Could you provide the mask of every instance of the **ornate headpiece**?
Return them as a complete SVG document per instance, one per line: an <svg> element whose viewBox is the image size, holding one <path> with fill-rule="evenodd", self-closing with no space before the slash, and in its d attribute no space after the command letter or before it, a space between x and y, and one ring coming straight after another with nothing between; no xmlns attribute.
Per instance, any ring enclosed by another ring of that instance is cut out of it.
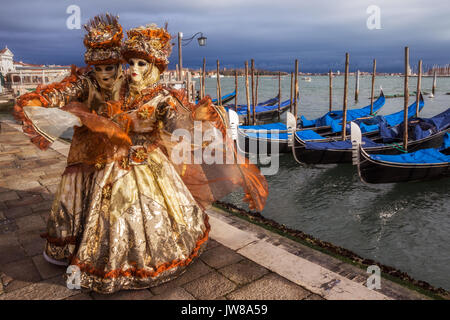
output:
<svg viewBox="0 0 450 320"><path fill-rule="evenodd" d="M165 70L169 62L168 59L172 49L171 36L165 28L159 28L154 24L143 26L131 29L127 33L128 38L124 43L122 53L123 58L127 60L131 58L139 58L144 59L151 63L154 63L157 68L162 72Z"/></svg>
<svg viewBox="0 0 450 320"><path fill-rule="evenodd" d="M120 51L123 35L122 26L118 22L118 16L113 16L109 14L95 16L83 27L89 32L85 35L84 44L86 46L87 50L85 54L85 62L90 65L107 64L117 64L122 62Z"/></svg>

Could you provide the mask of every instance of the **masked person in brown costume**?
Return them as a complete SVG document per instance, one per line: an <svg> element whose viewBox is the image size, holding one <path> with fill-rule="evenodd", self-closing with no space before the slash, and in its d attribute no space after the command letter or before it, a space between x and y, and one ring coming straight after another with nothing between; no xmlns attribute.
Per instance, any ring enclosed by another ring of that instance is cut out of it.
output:
<svg viewBox="0 0 450 320"><path fill-rule="evenodd" d="M57 261L68 261L80 270L80 286L102 293L110 293L123 289L139 289L158 285L177 277L204 250L210 229L205 209L213 202L239 187L243 188L251 208L262 210L267 196L267 183L256 167L237 155L227 133L227 118L222 109L212 105L210 98L206 97L196 105L189 103L183 90L172 90L158 83L160 74L166 69L171 49L171 36L165 29L150 25L127 31L128 37L123 46L122 55L130 66L129 75L122 85L118 101L108 102L102 113L93 114L85 105L71 103L64 109L77 117L96 142L96 151L87 155L89 140L76 149L76 162L70 163L63 176L48 222L46 255ZM213 155L214 161L191 161L199 153ZM197 135L208 138L191 141L186 137ZM181 128L183 137L178 134Z"/></svg>

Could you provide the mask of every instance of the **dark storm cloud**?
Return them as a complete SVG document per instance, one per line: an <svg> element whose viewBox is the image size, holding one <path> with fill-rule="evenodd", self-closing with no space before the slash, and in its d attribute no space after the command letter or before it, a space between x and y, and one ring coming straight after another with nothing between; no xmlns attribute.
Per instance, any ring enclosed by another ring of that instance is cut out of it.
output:
<svg viewBox="0 0 450 320"><path fill-rule="evenodd" d="M199 67L204 56L207 60L209 68L214 68L216 59L220 59L221 65L226 67L243 66L245 60L254 59L259 68L291 70L295 58L300 59L300 69L306 71L325 71L330 68L343 70L344 52L350 52L351 69L370 70L372 58L377 58L379 71L402 71L403 46L410 45L412 66L421 57L425 65L450 63L447 52L450 48L450 23L447 17L450 11L445 1L435 1L431 4L426 1L385 1L365 0L354 2L317 0L313 1L263 0L238 1L234 0L210 1L202 0L180 1L175 0L157 1L108 1L104 0L22 1L2 3L0 15L0 47L7 45L14 51L15 59L34 63L83 64L84 49L82 45L83 31L66 29L67 7L73 4L80 6L82 23L99 13L108 12L119 14L124 29L153 22L162 25L165 21L169 21L169 30L173 35L182 30L186 38L201 30L208 38L207 46L199 48L195 41L183 48L184 66ZM371 5L378 5L381 10L381 30L370 30L365 26L368 15L365 10ZM174 46L171 67L175 65L177 58L177 50Z"/></svg>

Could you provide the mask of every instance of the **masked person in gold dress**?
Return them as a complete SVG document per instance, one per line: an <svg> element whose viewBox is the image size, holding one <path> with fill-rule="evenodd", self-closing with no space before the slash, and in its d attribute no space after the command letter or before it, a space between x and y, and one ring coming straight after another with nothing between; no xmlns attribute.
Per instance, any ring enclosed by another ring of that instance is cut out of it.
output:
<svg viewBox="0 0 450 320"><path fill-rule="evenodd" d="M213 105L208 96L196 105L189 103L183 90L172 90L158 83L160 74L167 66L171 48L171 36L165 29L150 25L127 31L128 37L123 46L122 55L130 66L129 75L121 87L118 101L108 101L103 111L95 114L87 105L71 102L63 109L79 118L90 137L71 148L72 158L70 157L51 211L47 227L45 255L55 261L67 261L78 268L81 286L102 293L112 293L122 289L139 289L158 285L177 277L204 250L210 229L205 209L213 202L239 187L243 188L251 208L262 210L267 196L267 183L256 167L237 155L227 132L227 118L223 109ZM215 161L191 161L199 154L209 154ZM195 139L196 134L207 138ZM184 130L182 137L178 134L180 129ZM188 139L194 135L194 141Z"/></svg>

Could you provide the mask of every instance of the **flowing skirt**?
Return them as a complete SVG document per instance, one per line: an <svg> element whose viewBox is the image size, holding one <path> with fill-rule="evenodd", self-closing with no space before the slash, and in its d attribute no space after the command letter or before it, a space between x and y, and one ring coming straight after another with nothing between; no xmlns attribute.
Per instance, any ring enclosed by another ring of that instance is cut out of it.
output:
<svg viewBox="0 0 450 320"><path fill-rule="evenodd" d="M45 254L54 260L67 260L78 271L81 287L104 293L111 293L123 289L137 289L155 286L175 278L184 271L186 266L203 252L208 237L209 227L206 213L199 207L173 166L159 148L149 152L145 163L130 165L128 169L123 169L118 162L109 163L99 170L77 168L64 173L51 211L47 226Z"/></svg>

